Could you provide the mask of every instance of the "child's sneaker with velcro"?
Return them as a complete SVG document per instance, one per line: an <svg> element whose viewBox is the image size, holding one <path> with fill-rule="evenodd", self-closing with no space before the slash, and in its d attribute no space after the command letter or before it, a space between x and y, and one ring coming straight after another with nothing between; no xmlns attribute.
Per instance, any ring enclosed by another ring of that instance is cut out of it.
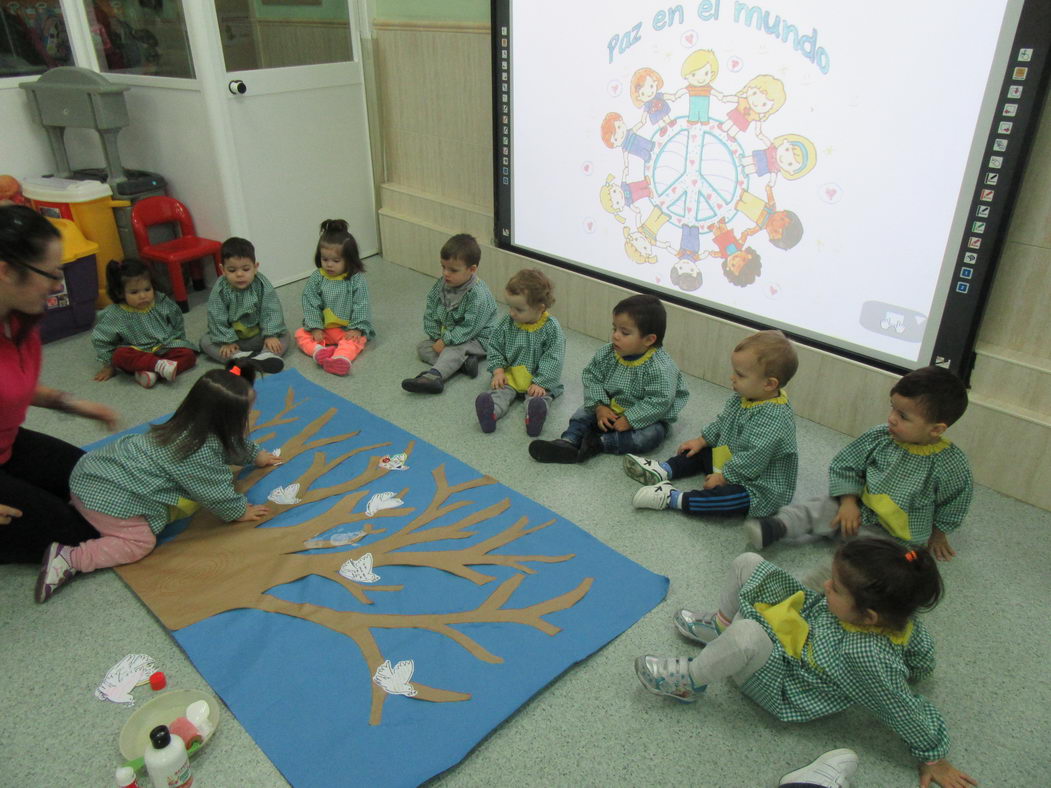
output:
<svg viewBox="0 0 1051 788"><path fill-rule="evenodd" d="M670 657L664 658L647 655L636 658L635 663L636 674L644 687L654 694L668 696L685 703L695 702L697 694L703 692L707 685L695 685L689 673L690 657Z"/></svg>
<svg viewBox="0 0 1051 788"><path fill-rule="evenodd" d="M681 635L697 643L705 645L715 640L725 629L718 621L716 612L696 613L686 609L680 609L673 618L674 625Z"/></svg>

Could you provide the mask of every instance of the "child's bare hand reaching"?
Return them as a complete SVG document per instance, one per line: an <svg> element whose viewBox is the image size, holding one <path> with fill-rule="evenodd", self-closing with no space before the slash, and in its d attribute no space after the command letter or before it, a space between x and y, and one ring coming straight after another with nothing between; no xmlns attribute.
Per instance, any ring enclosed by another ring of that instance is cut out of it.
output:
<svg viewBox="0 0 1051 788"><path fill-rule="evenodd" d="M269 352L278 355L282 355L282 348L281 341L276 337L267 337L264 341L264 349Z"/></svg>
<svg viewBox="0 0 1051 788"><path fill-rule="evenodd" d="M94 375L94 380L100 382L110 379L115 373L114 367L108 365L103 367Z"/></svg>
<svg viewBox="0 0 1051 788"><path fill-rule="evenodd" d="M258 521L268 517L271 513L268 506L264 505L257 505L249 504L246 508L245 513L233 522L249 522Z"/></svg>
<svg viewBox="0 0 1051 788"><path fill-rule="evenodd" d="M858 531L861 524L861 512L857 497L852 495L843 495L840 499L839 509L836 516L831 522L832 528L839 527L843 536L854 536Z"/></svg>
<svg viewBox="0 0 1051 788"><path fill-rule="evenodd" d="M501 368L496 368L492 374L491 387L492 389L496 390L504 388L507 384L505 371Z"/></svg>
<svg viewBox="0 0 1051 788"><path fill-rule="evenodd" d="M270 452L262 450L255 456L254 465L259 468L283 464L281 459Z"/></svg>
<svg viewBox="0 0 1051 788"><path fill-rule="evenodd" d="M625 415L621 414L616 420L613 425L613 429L620 432L629 431L633 428Z"/></svg>
<svg viewBox="0 0 1051 788"><path fill-rule="evenodd" d="M548 395L548 391L542 387L534 383L531 383L526 392L528 397L543 397Z"/></svg>
<svg viewBox="0 0 1051 788"><path fill-rule="evenodd" d="M947 561L952 559L956 555L956 551L950 546L946 534L936 528L934 528L928 542L928 548L933 556L940 561Z"/></svg>
<svg viewBox="0 0 1051 788"><path fill-rule="evenodd" d="M920 783L921 788L928 788L932 782L944 788L969 788L978 784L973 777L957 769L944 758L931 764L922 763L919 765Z"/></svg>

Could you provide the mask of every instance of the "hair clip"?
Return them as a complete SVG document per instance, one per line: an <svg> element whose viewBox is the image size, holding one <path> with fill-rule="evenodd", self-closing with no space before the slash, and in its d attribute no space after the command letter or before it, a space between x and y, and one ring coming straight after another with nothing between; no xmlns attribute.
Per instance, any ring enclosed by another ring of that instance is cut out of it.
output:
<svg viewBox="0 0 1051 788"><path fill-rule="evenodd" d="M229 371L231 373L238 376L241 376L242 372L241 368L235 365L230 368Z"/></svg>
<svg viewBox="0 0 1051 788"><path fill-rule="evenodd" d="M911 550L904 554L905 560L909 562L915 561L918 556L917 552L915 550Z"/></svg>

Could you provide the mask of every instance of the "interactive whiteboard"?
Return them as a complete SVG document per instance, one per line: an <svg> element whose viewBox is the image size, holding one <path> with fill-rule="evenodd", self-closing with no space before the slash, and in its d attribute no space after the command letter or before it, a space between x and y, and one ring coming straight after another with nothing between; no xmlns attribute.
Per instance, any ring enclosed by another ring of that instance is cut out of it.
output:
<svg viewBox="0 0 1051 788"><path fill-rule="evenodd" d="M1016 128L1020 109L1039 106L1046 39L1026 51L1015 44L1023 0L986 0L981 3L897 0L866 4L771 0L763 4L716 0L684 3L602 0L494 2L494 80L497 240L502 246L755 325L778 327L801 339L885 366L911 369L937 360L962 372L982 300L974 268L965 280L959 271L1000 244L991 235L994 205L1002 219L1009 204L1005 180L998 197L979 205L984 175L1003 177L1024 151L1026 128ZM948 343L938 338L946 310L958 311L950 294L968 304L969 316Z"/></svg>

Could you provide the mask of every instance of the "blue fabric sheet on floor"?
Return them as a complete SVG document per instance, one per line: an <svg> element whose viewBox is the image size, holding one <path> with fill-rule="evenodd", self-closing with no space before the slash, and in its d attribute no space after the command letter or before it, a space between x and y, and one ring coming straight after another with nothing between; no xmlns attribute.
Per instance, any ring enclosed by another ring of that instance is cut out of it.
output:
<svg viewBox="0 0 1051 788"><path fill-rule="evenodd" d="M257 382L257 423L288 421L257 430L252 436L272 435L261 444L293 458L255 483L246 493L251 503L266 503L272 490L309 478L272 519L244 533L258 545L264 529L297 528L298 547L278 546L271 563L248 550L223 565L227 577L273 571L273 580L259 584L259 600L176 628L172 633L193 663L283 775L295 786L413 786L457 764L496 726L568 668L595 652L664 600L669 581L617 553L574 524L384 420L306 380L293 370ZM177 593L206 582L169 558L192 531L185 520L168 526L149 561L151 576L163 567L171 573L163 585ZM296 455L297 436L332 409L336 410L308 440L358 433ZM320 451L328 462L366 446L311 480L308 471ZM311 493L361 477L366 482L312 502ZM436 491L443 480L452 486L482 480L436 501ZM213 524L205 537L216 544L234 530ZM302 578L286 582L288 565L307 567ZM164 622L165 614L125 575L134 589ZM330 521L321 520L342 503L345 508ZM296 406L276 420L291 396Z"/></svg>

